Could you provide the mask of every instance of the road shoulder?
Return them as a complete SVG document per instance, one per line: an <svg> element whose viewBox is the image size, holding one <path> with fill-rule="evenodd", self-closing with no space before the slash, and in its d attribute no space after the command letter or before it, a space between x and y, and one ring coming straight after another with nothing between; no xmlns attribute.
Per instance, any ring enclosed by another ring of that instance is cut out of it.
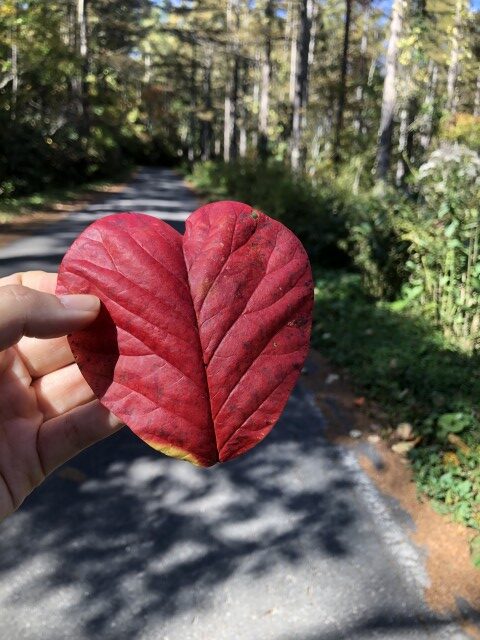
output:
<svg viewBox="0 0 480 640"><path fill-rule="evenodd" d="M327 423L326 432L328 439L343 450L348 466L353 466L357 472L362 469L378 491L396 526L400 527L404 537L418 553L419 562L423 564L426 580L422 579L423 569L416 566L412 557L408 558L405 568L420 586L427 606L441 617L459 620L463 630L473 638L480 639L480 572L473 564L470 558L469 544L475 532L436 512L428 500L422 500L418 495L407 458L392 451L391 444L383 436L386 432L385 418L381 409L356 396L344 372L335 368L316 351L312 350L304 381L305 386L310 390ZM394 552L397 556L408 555L397 536ZM375 501L375 496L370 495L369 502Z"/></svg>

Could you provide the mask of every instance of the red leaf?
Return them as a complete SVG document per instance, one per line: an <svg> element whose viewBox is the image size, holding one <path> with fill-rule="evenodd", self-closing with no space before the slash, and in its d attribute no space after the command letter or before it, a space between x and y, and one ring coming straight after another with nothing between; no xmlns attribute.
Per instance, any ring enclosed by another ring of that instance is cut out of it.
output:
<svg viewBox="0 0 480 640"><path fill-rule="evenodd" d="M188 217L184 238L165 222L142 214L117 214L97 220L80 235L64 257L59 273L57 293L94 293L104 302L101 315L88 329L69 336L70 346L85 378L101 402L150 445L163 452L205 466L229 460L253 447L267 435L279 416L298 377L307 353L310 333L313 292L311 273L307 255L297 238L280 223L242 203L222 202L204 206Z"/></svg>

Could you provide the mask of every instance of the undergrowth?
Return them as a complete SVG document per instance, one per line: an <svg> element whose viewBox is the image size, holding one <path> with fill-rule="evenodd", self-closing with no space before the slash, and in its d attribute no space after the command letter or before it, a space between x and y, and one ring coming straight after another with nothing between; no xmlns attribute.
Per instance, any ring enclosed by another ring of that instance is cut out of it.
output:
<svg viewBox="0 0 480 640"><path fill-rule="evenodd" d="M381 405L393 427L404 421L411 423L420 439L417 446L409 453L419 492L431 498L434 507L464 524L480 531L480 417L478 401L480 397L480 354L463 349L435 326L430 316L418 305L413 305L406 281L405 263L408 258L407 248L398 231L397 219L411 220L414 207L400 194L388 193L383 198L370 194L354 195L336 182L325 182L314 185L306 178L293 177L283 166L263 165L249 161L230 165L207 163L196 165L188 178L209 199L237 199L248 203L281 220L297 234L306 247L316 272L314 345L334 363L345 369L358 390Z"/></svg>

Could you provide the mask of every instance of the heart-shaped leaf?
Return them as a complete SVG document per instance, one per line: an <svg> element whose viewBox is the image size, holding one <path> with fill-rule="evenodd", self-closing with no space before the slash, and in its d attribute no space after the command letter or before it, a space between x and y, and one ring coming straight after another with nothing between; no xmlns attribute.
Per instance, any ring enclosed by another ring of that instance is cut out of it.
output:
<svg viewBox="0 0 480 640"><path fill-rule="evenodd" d="M96 221L79 236L63 259L59 272L57 293L92 293L104 302L99 318L88 328L69 337L71 348L83 375L102 403L156 450L205 466L229 460L247 451L267 435L278 418L299 375L308 350L311 322L313 290L309 261L299 240L285 226L247 205L234 202L221 202L201 207L188 218L184 237L163 221L142 214L128 213L109 216Z"/></svg>

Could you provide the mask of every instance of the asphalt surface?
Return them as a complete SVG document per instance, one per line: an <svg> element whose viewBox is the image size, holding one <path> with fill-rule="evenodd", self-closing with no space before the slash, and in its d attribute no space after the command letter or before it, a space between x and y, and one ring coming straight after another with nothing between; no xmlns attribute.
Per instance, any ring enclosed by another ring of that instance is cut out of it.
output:
<svg viewBox="0 0 480 640"><path fill-rule="evenodd" d="M459 640L465 637L451 621L441 619L428 610L422 599L422 588L427 582L419 552L409 545L405 530L410 523L392 504L386 504L360 470L353 455L328 443L323 436L324 422L309 393L300 385L294 392L279 423L268 438L249 454L225 465L205 470L158 455L126 429L75 458L26 500L20 511L0 525L0 640L343 640L381 639L386 640ZM31 269L55 270L69 245L82 229L94 219L113 212L135 210L160 216L182 231L184 218L198 206L193 196L171 171L146 168L119 194L0 250L0 275Z"/></svg>

